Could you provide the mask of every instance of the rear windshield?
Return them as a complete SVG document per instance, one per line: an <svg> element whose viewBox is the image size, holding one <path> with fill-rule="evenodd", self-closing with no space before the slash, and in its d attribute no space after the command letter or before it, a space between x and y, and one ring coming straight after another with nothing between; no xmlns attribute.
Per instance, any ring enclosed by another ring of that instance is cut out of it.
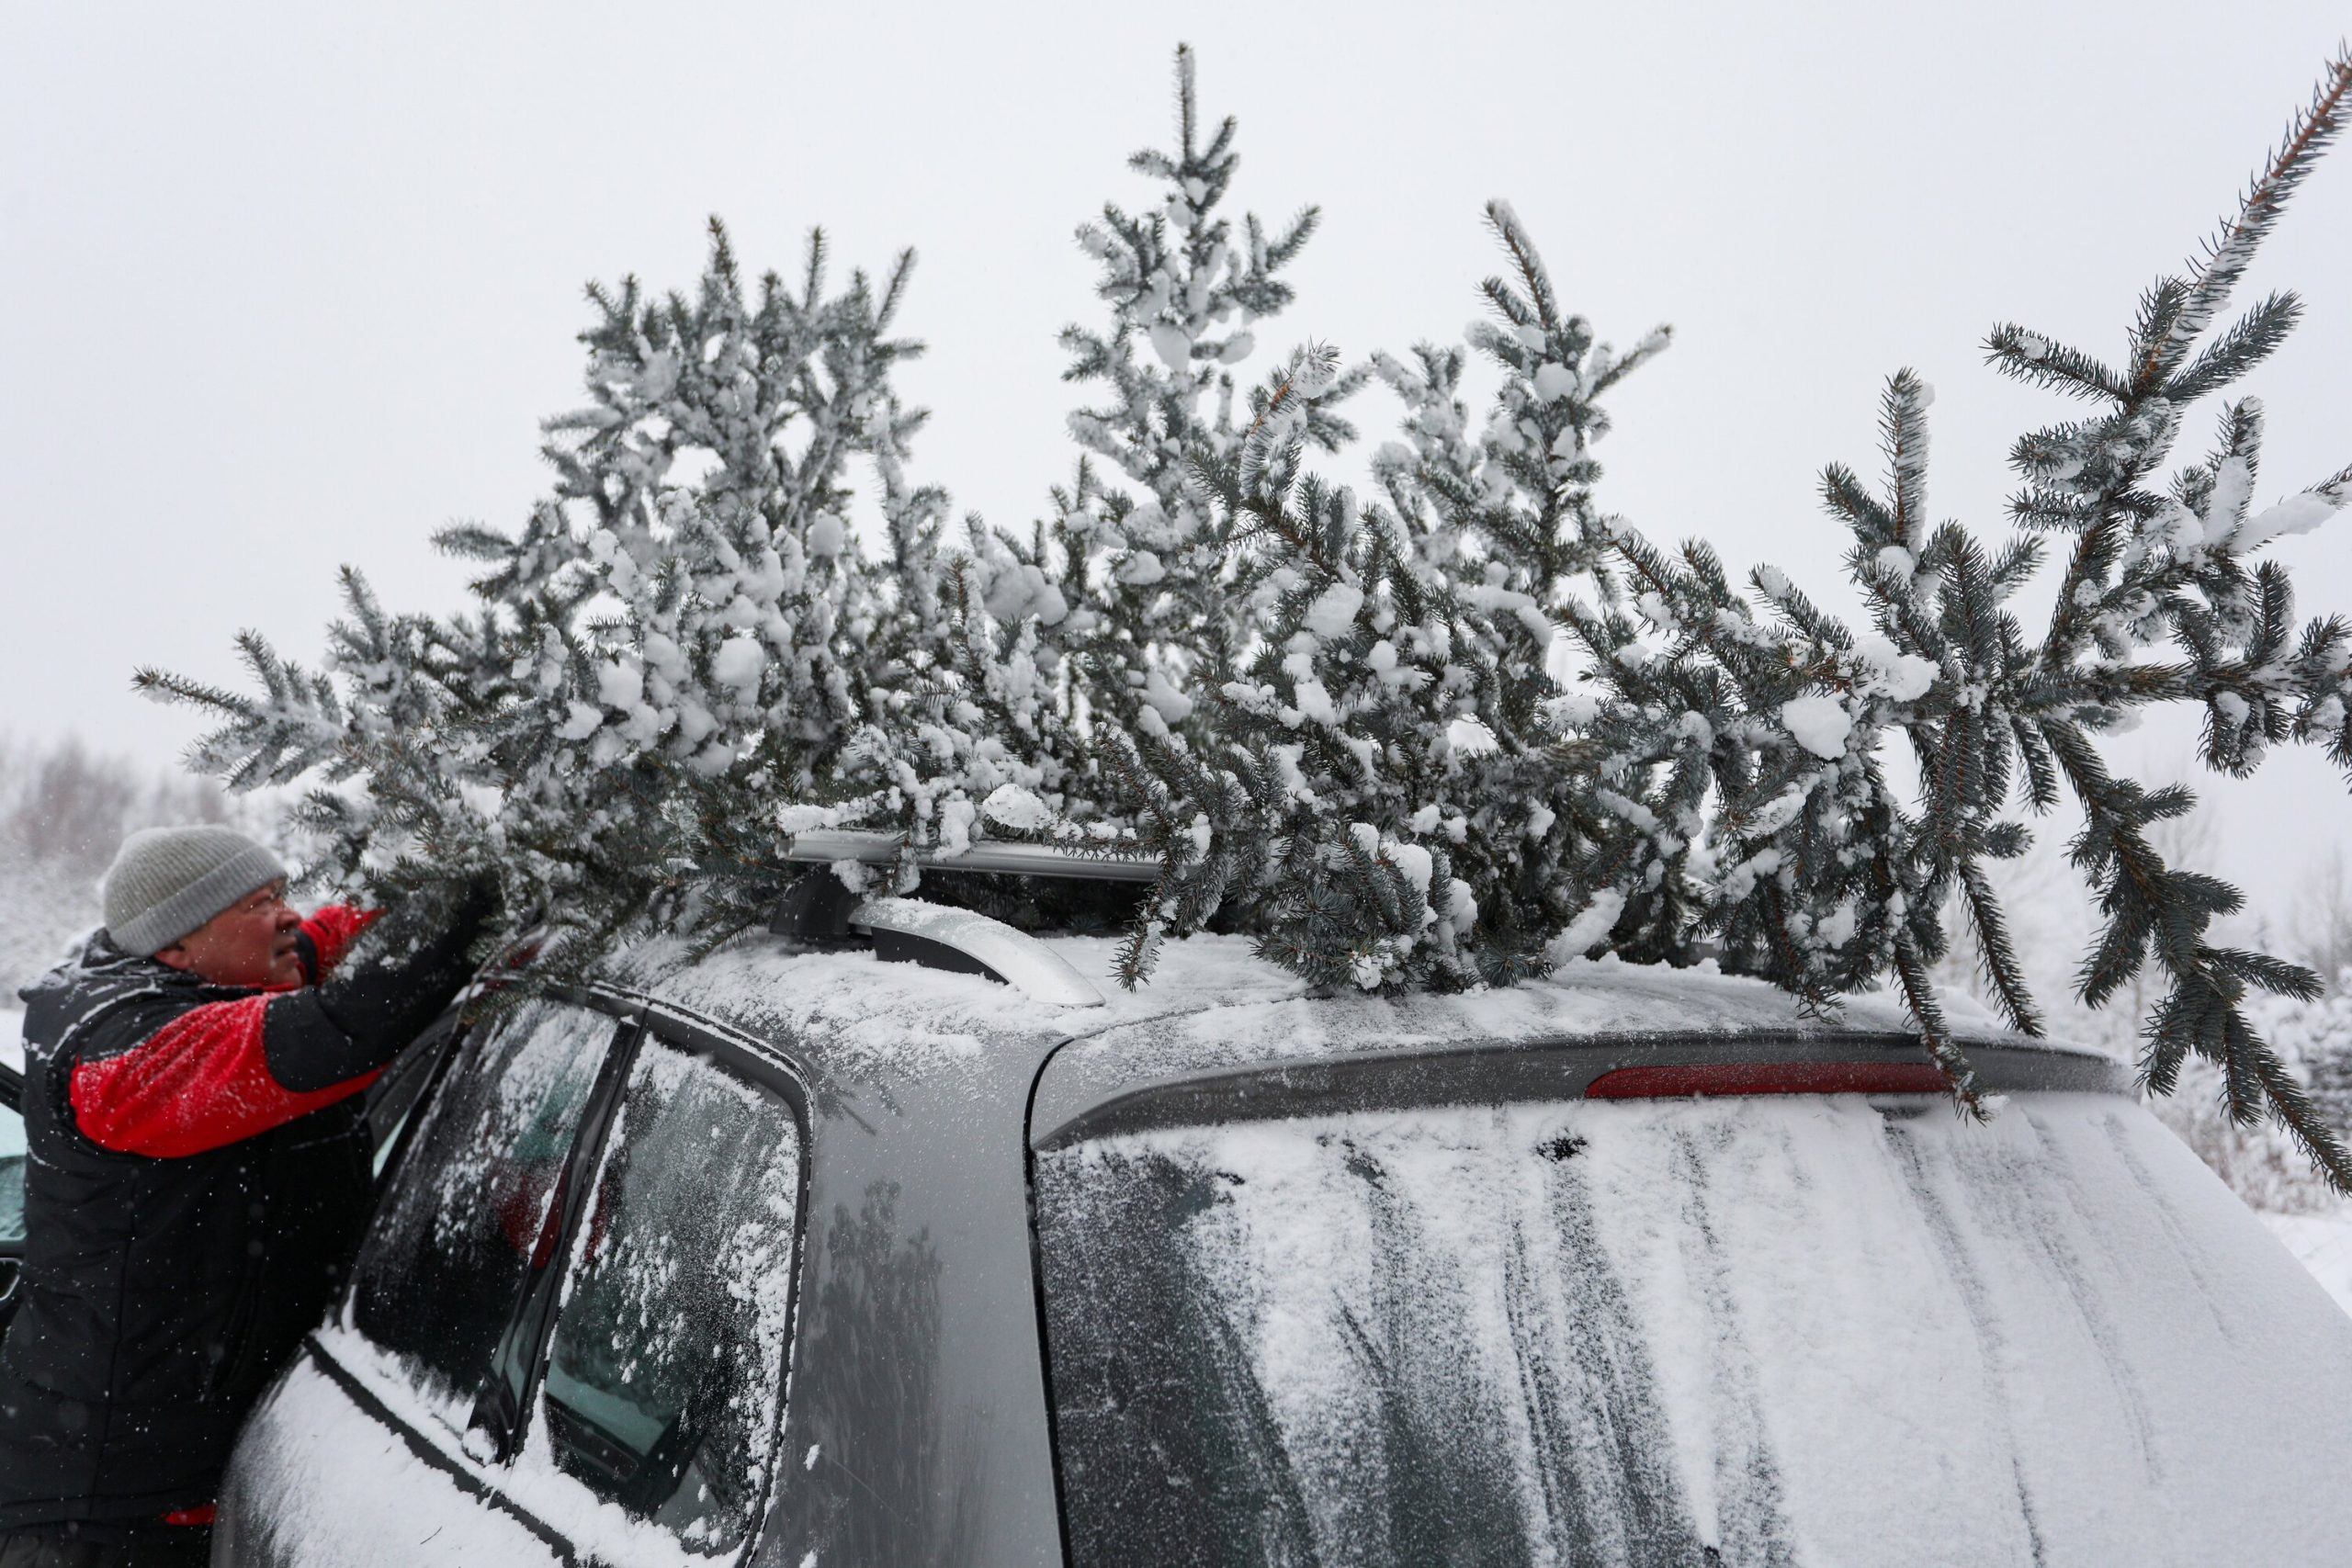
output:
<svg viewBox="0 0 2352 1568"><path fill-rule="evenodd" d="M2176 1139L2134 1104L2111 1095L2017 1095L1989 1125L1970 1125L1927 1096L1589 1102L1371 1113L1131 1134L1040 1154L1036 1201L1066 1520L1078 1563L1380 1564L2319 1562L2352 1524L2341 1456L2352 1450L2352 1325Z"/></svg>

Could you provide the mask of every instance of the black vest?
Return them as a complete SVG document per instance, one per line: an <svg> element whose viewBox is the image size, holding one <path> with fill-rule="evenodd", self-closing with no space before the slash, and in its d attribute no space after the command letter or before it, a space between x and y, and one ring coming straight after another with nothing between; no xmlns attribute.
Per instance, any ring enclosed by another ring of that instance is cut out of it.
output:
<svg viewBox="0 0 2352 1568"><path fill-rule="evenodd" d="M0 1344L0 1531L73 1520L137 1523L211 1502L239 1422L329 1304L368 1213L371 1151L356 1095L258 1136L188 1157L160 1158L105 1150L79 1132L68 1097L74 1064L130 1049L182 1013L206 1002L251 997L116 949L101 932L78 957L25 990L26 1247L17 1312Z"/></svg>

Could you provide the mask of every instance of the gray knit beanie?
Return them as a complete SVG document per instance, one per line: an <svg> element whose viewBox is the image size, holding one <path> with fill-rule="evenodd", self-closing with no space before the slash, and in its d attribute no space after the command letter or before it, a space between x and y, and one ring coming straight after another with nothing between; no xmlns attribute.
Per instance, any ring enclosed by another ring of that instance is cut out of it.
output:
<svg viewBox="0 0 2352 1568"><path fill-rule="evenodd" d="M107 931L118 945L132 953L148 956L181 940L248 895L288 875L284 866L268 849L232 829L213 824L140 829L126 838L104 879L103 902Z"/></svg>

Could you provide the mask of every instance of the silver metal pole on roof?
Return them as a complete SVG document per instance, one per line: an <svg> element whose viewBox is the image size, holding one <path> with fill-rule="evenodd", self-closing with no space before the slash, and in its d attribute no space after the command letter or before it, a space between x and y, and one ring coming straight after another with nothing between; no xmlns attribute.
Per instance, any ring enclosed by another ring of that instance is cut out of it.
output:
<svg viewBox="0 0 2352 1568"><path fill-rule="evenodd" d="M1153 882L1161 874L1158 860L1091 853L1057 846L1012 842L980 842L953 856L932 851L917 852L919 863L943 871L961 871L1126 882ZM895 860L903 842L903 835L876 831L836 829L806 831L796 836L785 858L793 862L821 863L849 861L868 864L888 864Z"/></svg>

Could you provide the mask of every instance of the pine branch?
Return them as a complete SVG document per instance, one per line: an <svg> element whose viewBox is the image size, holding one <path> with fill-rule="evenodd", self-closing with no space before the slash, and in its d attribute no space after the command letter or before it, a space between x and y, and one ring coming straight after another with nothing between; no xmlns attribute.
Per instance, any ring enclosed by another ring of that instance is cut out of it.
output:
<svg viewBox="0 0 2352 1568"><path fill-rule="evenodd" d="M2347 96L2352 94L2352 49L2341 50L2325 70L2310 104L2291 119L2272 159L2250 182L2235 213L2206 244L2202 257L2190 265L2190 281L2176 310L2169 310L2162 335L2151 334L2132 383L2136 391L2152 391L2220 311L2259 246L2282 215L2287 202L2341 130Z"/></svg>
<svg viewBox="0 0 2352 1568"><path fill-rule="evenodd" d="M1986 359L2006 375L2073 396L2124 401L2132 394L2120 377L2089 355L2010 323L1996 325L1984 343Z"/></svg>
<svg viewBox="0 0 2352 1568"><path fill-rule="evenodd" d="M1924 963L1907 937L1898 937L1894 953L1894 972L1910 1012L1920 1032L1923 1047L1942 1074L1957 1106L1973 1120L1984 1120L1987 1114L1973 1067L1953 1039Z"/></svg>
<svg viewBox="0 0 2352 1568"><path fill-rule="evenodd" d="M1980 956L1980 971L1996 994L2005 1014L2018 1032L2038 1036L2045 1032L2045 1021L2030 993L2003 914L1992 887L1980 867L1972 859L1962 865L1962 887Z"/></svg>
<svg viewBox="0 0 2352 1568"><path fill-rule="evenodd" d="M2277 350L2301 319L2301 301L2291 292L2273 292L2212 343L2168 385L2165 395L2176 403L2187 403L2234 382Z"/></svg>

